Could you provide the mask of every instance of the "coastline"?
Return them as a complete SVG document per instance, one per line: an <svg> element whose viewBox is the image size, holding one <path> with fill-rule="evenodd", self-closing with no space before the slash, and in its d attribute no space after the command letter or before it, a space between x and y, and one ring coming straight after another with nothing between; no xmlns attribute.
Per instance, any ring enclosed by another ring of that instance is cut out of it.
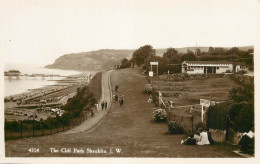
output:
<svg viewBox="0 0 260 164"><path fill-rule="evenodd" d="M83 73L72 75L60 80L54 80L57 82L55 84L39 87L40 88L29 89L25 92L20 93L4 97L4 103L5 119L10 120L28 119L27 117L28 113L33 113L33 111L29 109L31 107L38 108L41 106L53 106L53 107L62 105L67 102L68 99L76 93L77 88L83 85L89 85L90 80L87 72L81 72ZM94 77L97 72L91 72L91 76ZM45 117L42 117L45 119L49 116ZM36 109L32 110L36 111ZM21 112L23 113L19 113L19 111ZM26 115L26 117L23 116Z"/></svg>

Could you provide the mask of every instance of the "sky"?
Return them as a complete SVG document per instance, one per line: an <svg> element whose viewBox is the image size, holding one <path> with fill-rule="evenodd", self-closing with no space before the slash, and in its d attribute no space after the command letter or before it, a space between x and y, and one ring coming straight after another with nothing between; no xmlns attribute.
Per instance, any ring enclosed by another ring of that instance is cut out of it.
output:
<svg viewBox="0 0 260 164"><path fill-rule="evenodd" d="M144 45L149 44L156 48L199 46L228 47L254 45L255 37L258 28L260 4L259 0L150 0L48 0L0 0L0 49L4 63L12 63L37 64L42 65L51 64L61 55L80 52L84 52L101 49L136 49Z"/></svg>

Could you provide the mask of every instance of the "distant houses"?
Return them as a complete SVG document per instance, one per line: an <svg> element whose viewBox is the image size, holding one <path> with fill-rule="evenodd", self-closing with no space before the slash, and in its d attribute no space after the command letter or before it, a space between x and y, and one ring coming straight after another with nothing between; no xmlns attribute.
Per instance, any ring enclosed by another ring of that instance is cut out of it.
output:
<svg viewBox="0 0 260 164"><path fill-rule="evenodd" d="M228 73L237 72L246 68L244 63L237 63L222 61L184 61L182 64L182 73L195 74L217 74Z"/></svg>

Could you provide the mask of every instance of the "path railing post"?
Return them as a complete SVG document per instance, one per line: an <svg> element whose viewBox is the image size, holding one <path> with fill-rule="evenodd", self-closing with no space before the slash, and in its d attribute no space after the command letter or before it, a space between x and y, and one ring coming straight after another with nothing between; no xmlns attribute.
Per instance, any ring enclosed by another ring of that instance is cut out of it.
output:
<svg viewBox="0 0 260 164"><path fill-rule="evenodd" d="M51 128L50 126L51 130L51 135L52 133L52 119L50 122Z"/></svg>
<svg viewBox="0 0 260 164"><path fill-rule="evenodd" d="M20 120L20 138L22 138L22 131L23 129L22 128L23 122L24 121Z"/></svg>
<svg viewBox="0 0 260 164"><path fill-rule="evenodd" d="M41 123L42 127L41 125L42 129L42 137L44 133L44 126L43 122Z"/></svg>
<svg viewBox="0 0 260 164"><path fill-rule="evenodd" d="M33 119L33 138L34 136L34 117Z"/></svg>
<svg viewBox="0 0 260 164"><path fill-rule="evenodd" d="M5 118L4 130L5 140L6 138L6 134L7 132L5 128L6 124L6 120Z"/></svg>

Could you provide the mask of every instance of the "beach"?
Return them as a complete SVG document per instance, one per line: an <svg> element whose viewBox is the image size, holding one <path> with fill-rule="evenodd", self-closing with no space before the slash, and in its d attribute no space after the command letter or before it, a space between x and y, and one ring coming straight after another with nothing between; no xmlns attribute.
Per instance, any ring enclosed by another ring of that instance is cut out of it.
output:
<svg viewBox="0 0 260 164"><path fill-rule="evenodd" d="M67 100L75 95L77 88L83 85L88 85L89 81L90 73L82 73L80 74L72 75L62 79L49 81L46 81L52 85L43 85L38 88L28 89L24 92L13 95L6 96L4 100L5 102L5 119L8 121L13 121L31 119L30 116L36 114L38 115L37 120L44 120L49 117L53 117L55 116L52 112L48 112L53 108L60 108L60 106L66 104ZM36 82L45 83L38 79Z"/></svg>

